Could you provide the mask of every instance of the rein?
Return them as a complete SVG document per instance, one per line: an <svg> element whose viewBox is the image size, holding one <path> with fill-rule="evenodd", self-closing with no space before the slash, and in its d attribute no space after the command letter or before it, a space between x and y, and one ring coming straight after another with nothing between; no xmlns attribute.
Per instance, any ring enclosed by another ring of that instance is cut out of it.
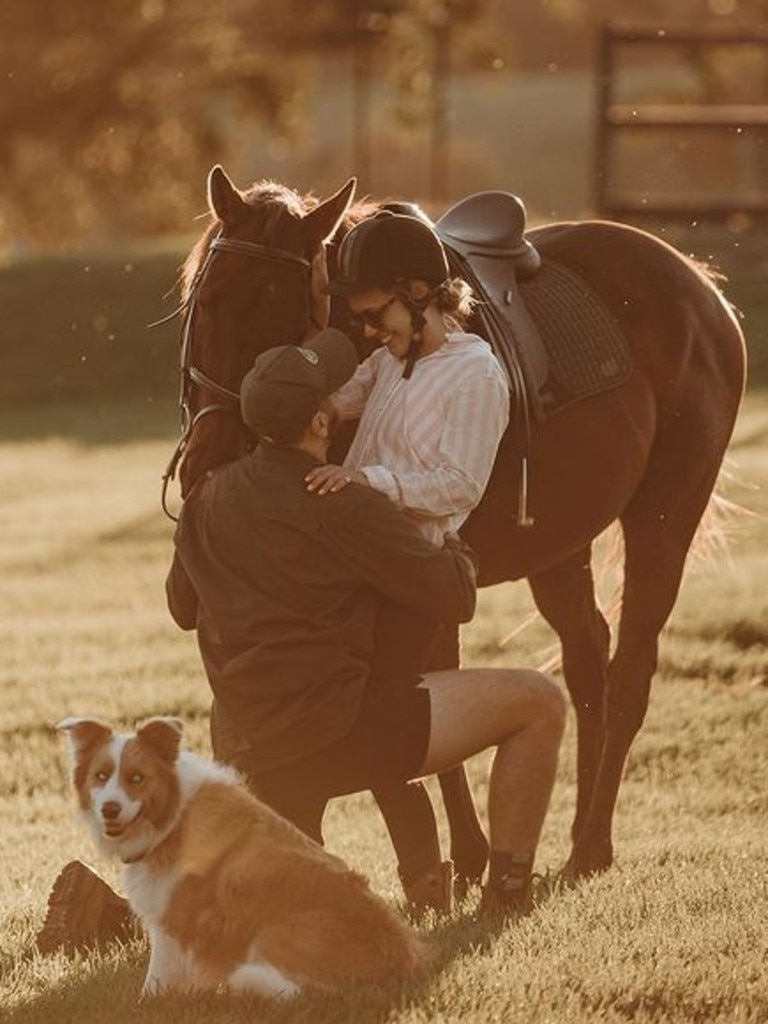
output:
<svg viewBox="0 0 768 1024"><path fill-rule="evenodd" d="M179 518L170 512L167 503L168 488L175 475L196 426L205 416L220 412L228 413L239 412L239 392L224 386L194 364L194 325L197 300L201 286L217 253L226 252L280 264L299 270L305 278L309 292L311 276L311 262L305 258L287 251L270 247L259 243L225 237L219 233L210 243L204 258L181 305L170 315L150 325L152 327L169 322L179 316L183 317L181 330L180 385L179 405L181 413L181 435L162 476L161 507L171 521L177 522ZM192 395L194 386L213 393L220 401L206 404L192 414Z"/></svg>

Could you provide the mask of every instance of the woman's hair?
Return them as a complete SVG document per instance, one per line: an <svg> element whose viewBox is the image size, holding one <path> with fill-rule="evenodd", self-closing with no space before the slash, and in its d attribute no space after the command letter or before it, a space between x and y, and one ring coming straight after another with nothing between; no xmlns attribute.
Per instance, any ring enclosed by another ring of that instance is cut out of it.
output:
<svg viewBox="0 0 768 1024"><path fill-rule="evenodd" d="M435 293L434 300L439 310L450 325L459 328L464 328L471 317L477 301L469 284L458 277L448 279L439 285Z"/></svg>

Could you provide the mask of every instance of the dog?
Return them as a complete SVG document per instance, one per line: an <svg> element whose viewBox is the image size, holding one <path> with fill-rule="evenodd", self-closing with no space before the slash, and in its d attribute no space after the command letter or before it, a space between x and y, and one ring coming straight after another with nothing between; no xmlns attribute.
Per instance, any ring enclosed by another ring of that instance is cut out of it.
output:
<svg viewBox="0 0 768 1024"><path fill-rule="evenodd" d="M349 983L382 981L423 972L431 960L428 943L370 889L367 881L249 793L232 770L181 748L184 723L173 717L155 717L139 725L134 734L119 733L101 720L69 717L59 723L70 743L73 781L81 813L100 850L124 863L124 888L133 911L145 922L152 948L142 996L166 992L223 988L270 997L293 997L310 985L334 991Z"/></svg>

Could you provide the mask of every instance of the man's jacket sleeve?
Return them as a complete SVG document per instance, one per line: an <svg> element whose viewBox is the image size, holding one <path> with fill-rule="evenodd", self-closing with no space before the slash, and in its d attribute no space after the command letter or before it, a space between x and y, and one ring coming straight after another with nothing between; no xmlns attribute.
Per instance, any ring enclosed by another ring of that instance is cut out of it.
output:
<svg viewBox="0 0 768 1024"><path fill-rule="evenodd" d="M179 627L185 630L190 630L196 628L197 624L198 598L197 593L179 557L178 552L174 552L172 564L166 580L166 592L168 607L173 618Z"/></svg>
<svg viewBox="0 0 768 1024"><path fill-rule="evenodd" d="M464 546L452 545L440 549L424 538L415 526L384 495L365 487L353 486L345 489L346 500L337 504L338 514L326 523L326 530L334 540L339 558L346 562L363 581L389 600L440 621L469 622L476 607L476 574L473 561Z"/></svg>

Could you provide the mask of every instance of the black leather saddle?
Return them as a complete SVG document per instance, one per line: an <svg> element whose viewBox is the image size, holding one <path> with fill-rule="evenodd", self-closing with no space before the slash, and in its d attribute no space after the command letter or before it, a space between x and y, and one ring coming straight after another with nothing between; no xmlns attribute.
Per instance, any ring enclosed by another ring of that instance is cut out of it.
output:
<svg viewBox="0 0 768 1024"><path fill-rule="evenodd" d="M471 195L450 208L433 226L447 249L451 270L471 284L480 303L477 312L487 338L504 368L515 396L529 406L537 419L543 418L540 396L548 377L549 361L541 336L521 296L517 283L534 277L541 265L539 254L525 236L525 208L522 200L508 192L489 191Z"/></svg>

